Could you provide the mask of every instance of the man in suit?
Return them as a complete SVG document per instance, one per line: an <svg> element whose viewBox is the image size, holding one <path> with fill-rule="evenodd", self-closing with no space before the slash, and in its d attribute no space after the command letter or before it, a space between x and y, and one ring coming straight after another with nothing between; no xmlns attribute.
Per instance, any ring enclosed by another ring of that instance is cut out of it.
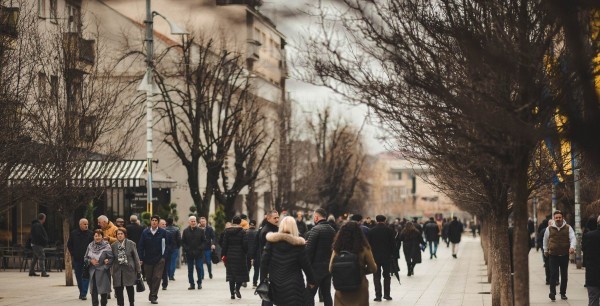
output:
<svg viewBox="0 0 600 306"><path fill-rule="evenodd" d="M386 217L382 215L377 215L376 218L377 223L368 233L368 238L377 267L377 271L373 274L373 280L376 294L374 301L378 302L381 301L382 294L381 279L382 273L384 279L383 298L387 300L392 300L390 293L391 278L390 271L395 243L395 233L386 223Z"/></svg>

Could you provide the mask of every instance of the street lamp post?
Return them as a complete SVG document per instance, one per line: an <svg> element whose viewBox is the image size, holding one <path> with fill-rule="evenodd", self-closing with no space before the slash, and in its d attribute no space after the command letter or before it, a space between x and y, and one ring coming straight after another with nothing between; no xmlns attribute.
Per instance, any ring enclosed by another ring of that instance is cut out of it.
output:
<svg viewBox="0 0 600 306"><path fill-rule="evenodd" d="M152 215L153 211L153 192L152 188L153 176L153 104L152 97L159 92L153 80L153 72L154 68L153 55L153 16L158 15L167 21L170 27L172 35L185 35L189 33L187 32L170 21L164 16L156 12L153 12L151 8L151 0L146 0L146 19L144 22L146 26L146 35L145 39L146 47L146 72L141 84L138 88L139 91L146 91L146 141L147 175L146 185L147 191L147 204L146 211Z"/></svg>

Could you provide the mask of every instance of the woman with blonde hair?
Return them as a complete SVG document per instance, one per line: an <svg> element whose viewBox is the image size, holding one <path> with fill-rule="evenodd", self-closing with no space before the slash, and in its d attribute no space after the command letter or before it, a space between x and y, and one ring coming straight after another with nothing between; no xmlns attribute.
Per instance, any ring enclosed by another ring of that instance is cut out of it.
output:
<svg viewBox="0 0 600 306"><path fill-rule="evenodd" d="M289 215L279 222L279 231L276 233L269 233L265 236L267 241L261 260L261 276L268 276L270 281L271 299L274 305L297 306L301 306L308 305L306 288L302 271L304 272L309 287L314 288L314 279L313 272L308 259L305 253L305 240L299 234L295 219Z"/></svg>

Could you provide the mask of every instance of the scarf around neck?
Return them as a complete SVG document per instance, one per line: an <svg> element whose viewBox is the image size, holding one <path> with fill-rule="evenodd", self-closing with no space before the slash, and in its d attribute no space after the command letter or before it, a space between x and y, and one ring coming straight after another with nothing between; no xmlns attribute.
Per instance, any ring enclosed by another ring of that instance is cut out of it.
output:
<svg viewBox="0 0 600 306"><path fill-rule="evenodd" d="M122 241L124 242L116 242L118 243L117 248L117 260L120 265L124 265L128 264L126 251L125 250L125 246L127 239L126 239Z"/></svg>
<svg viewBox="0 0 600 306"><path fill-rule="evenodd" d="M89 258L99 260L99 259L103 252L107 251L111 251L111 248L109 243L103 240L99 244L94 241L92 241L88 246L88 256Z"/></svg>

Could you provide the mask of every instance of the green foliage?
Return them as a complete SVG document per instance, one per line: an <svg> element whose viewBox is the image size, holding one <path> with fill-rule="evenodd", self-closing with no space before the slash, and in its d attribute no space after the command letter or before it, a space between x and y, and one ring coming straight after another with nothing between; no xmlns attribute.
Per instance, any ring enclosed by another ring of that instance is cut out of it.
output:
<svg viewBox="0 0 600 306"><path fill-rule="evenodd" d="M154 212L157 214L162 218L164 219L169 218L173 218L175 224L179 220L177 208L177 204L173 202L172 203L164 205L160 205L156 211Z"/></svg>
<svg viewBox="0 0 600 306"><path fill-rule="evenodd" d="M189 207L189 211L188 216L196 216L197 218L197 207L194 205L193 205Z"/></svg>
<svg viewBox="0 0 600 306"><path fill-rule="evenodd" d="M210 216L210 219L212 219L212 222L215 229L216 233L221 233L224 229L226 221L226 215L224 210L224 206L222 204L218 204L216 208L215 213Z"/></svg>
<svg viewBox="0 0 600 306"><path fill-rule="evenodd" d="M90 200L86 206L86 210L85 211L84 216L89 222L89 230L93 231L95 228L94 216L95 211L97 210L97 206L94 205L94 200Z"/></svg>
<svg viewBox="0 0 600 306"><path fill-rule="evenodd" d="M150 213L146 211L141 213L141 220L142 226L146 227L150 226L150 221L151 215Z"/></svg>

